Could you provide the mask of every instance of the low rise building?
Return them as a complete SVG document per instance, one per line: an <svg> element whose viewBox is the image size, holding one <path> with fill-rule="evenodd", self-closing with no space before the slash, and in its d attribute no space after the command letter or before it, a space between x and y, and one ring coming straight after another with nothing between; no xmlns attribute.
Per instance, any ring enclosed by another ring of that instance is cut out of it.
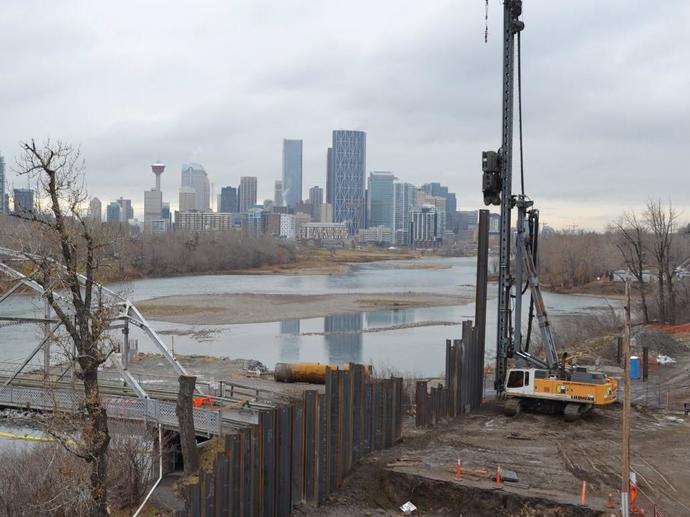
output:
<svg viewBox="0 0 690 517"><path fill-rule="evenodd" d="M280 237L287 239L296 239L295 223L295 219L294 215L290 214L280 214Z"/></svg>
<svg viewBox="0 0 690 517"><path fill-rule="evenodd" d="M175 211L175 227L176 231L227 231L233 229L233 216L229 213L220 213L193 211L189 211L185 212Z"/></svg>
<svg viewBox="0 0 690 517"><path fill-rule="evenodd" d="M380 225L378 226L358 230L357 240L362 243L381 244L389 244L393 242L393 232L391 228Z"/></svg>
<svg viewBox="0 0 690 517"><path fill-rule="evenodd" d="M300 239L305 240L318 240L341 241L347 239L348 235L348 228L347 223L305 223L301 225L300 234Z"/></svg>
<svg viewBox="0 0 690 517"><path fill-rule="evenodd" d="M411 245L417 247L435 247L440 240L438 220L438 214L436 208L430 205L423 205L420 209L416 209L412 212L410 233L411 237Z"/></svg>

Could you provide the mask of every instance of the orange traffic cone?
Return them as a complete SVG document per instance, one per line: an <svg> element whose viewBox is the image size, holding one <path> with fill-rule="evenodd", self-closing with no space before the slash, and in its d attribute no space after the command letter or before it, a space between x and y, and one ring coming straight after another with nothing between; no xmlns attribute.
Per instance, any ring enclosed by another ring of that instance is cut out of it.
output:
<svg viewBox="0 0 690 517"><path fill-rule="evenodd" d="M606 507L609 509L611 509L615 508L615 504L613 498L613 494L610 492L609 491L607 503Z"/></svg>
<svg viewBox="0 0 690 517"><path fill-rule="evenodd" d="M581 506L586 506L586 481L584 480L582 481L581 496Z"/></svg>
<svg viewBox="0 0 690 517"><path fill-rule="evenodd" d="M496 488L499 489L502 487L502 476L500 464L498 467L497 465L496 476Z"/></svg>
<svg viewBox="0 0 690 517"><path fill-rule="evenodd" d="M641 508L637 505L638 491L636 482L630 483L630 509L633 515L637 515L641 513Z"/></svg>
<svg viewBox="0 0 690 517"><path fill-rule="evenodd" d="M461 481L462 479L462 467L460 458L459 457L457 461L456 474L456 479L457 481Z"/></svg>

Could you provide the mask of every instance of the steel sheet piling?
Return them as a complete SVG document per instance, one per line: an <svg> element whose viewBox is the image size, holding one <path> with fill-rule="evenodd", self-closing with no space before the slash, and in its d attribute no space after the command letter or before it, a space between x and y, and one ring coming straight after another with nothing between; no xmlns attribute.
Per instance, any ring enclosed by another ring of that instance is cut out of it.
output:
<svg viewBox="0 0 690 517"><path fill-rule="evenodd" d="M313 390L304 391L305 418L305 442L304 459L305 457L304 472L305 500L312 502L318 501L317 472L317 467L319 439L319 435L318 431L319 427L317 407L317 392Z"/></svg>
<svg viewBox="0 0 690 517"><path fill-rule="evenodd" d="M329 459L328 420L327 397L318 395L317 400L318 416L318 454L317 479L318 485L317 502L320 504L324 502L329 493L329 471L328 467Z"/></svg>
<svg viewBox="0 0 690 517"><path fill-rule="evenodd" d="M185 514L196 517L218 515L271 516L289 515L294 505L305 500L313 504L321 504L350 471L354 462L370 451L390 447L401 438L403 378L393 378L382 380L369 379L362 365L350 365L350 371L332 370L327 371L325 393L306 389L301 400L259 411L257 424L224 436L224 451L216 456L211 472L200 472L198 481L185 489ZM440 385L432 389L432 403L426 391L426 382L417 385L417 419L425 425L429 421L419 418L427 412L436 422L448 414L449 389Z"/></svg>
<svg viewBox="0 0 690 517"><path fill-rule="evenodd" d="M277 515L282 516L289 515L291 506L290 500L292 467L291 466L291 435L290 408L287 406L281 406L277 411L278 422L277 423L277 444L276 481L277 485L276 490L276 503Z"/></svg>
<svg viewBox="0 0 690 517"><path fill-rule="evenodd" d="M304 401L297 401L291 408L291 424L292 428L291 437L291 492L290 503L293 505L304 500L304 489L305 445L304 410Z"/></svg>

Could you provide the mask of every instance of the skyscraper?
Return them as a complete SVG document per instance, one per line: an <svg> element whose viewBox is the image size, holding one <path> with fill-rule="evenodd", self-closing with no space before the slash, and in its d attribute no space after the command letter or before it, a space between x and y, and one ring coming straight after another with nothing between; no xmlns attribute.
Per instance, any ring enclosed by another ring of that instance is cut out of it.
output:
<svg viewBox="0 0 690 517"><path fill-rule="evenodd" d="M276 180L274 186L274 205L278 207L284 206L283 188L283 184L282 180Z"/></svg>
<svg viewBox="0 0 690 517"><path fill-rule="evenodd" d="M182 165L181 182L181 186L194 188L195 194L195 204L194 209L201 211L210 211L210 185L207 174L202 165L197 163L190 163Z"/></svg>
<svg viewBox="0 0 690 517"><path fill-rule="evenodd" d="M134 218L132 205L130 199L123 199L121 196L116 202L120 205L121 209L120 214L120 222L125 223Z"/></svg>
<svg viewBox="0 0 690 517"><path fill-rule="evenodd" d="M311 206L311 210L312 220L316 221L320 221L320 215L321 205L323 205L323 196L324 192L322 188L318 186L315 186L309 189L309 205Z"/></svg>
<svg viewBox="0 0 690 517"><path fill-rule="evenodd" d="M409 232L412 212L415 207L416 201L416 187L409 183L398 182L394 184L395 192L395 214L394 218L395 224L394 240L396 244L405 245L410 244L410 234Z"/></svg>
<svg viewBox="0 0 690 517"><path fill-rule="evenodd" d="M6 214L8 211L8 207L4 204L6 203L5 188L5 164L4 157L0 154L0 215Z"/></svg>
<svg viewBox="0 0 690 517"><path fill-rule="evenodd" d="M19 188L13 190L14 200L14 212L17 216L30 218L34 212L34 191L30 189Z"/></svg>
<svg viewBox="0 0 690 517"><path fill-rule="evenodd" d="M457 202L456 195L449 191L448 187L436 182L426 184L422 185L421 189L429 196L437 197L441 197L446 199L445 207L442 213L439 213L439 217L441 226L446 227L446 222L450 223L454 220L457 209Z"/></svg>
<svg viewBox="0 0 690 517"><path fill-rule="evenodd" d="M329 147L327 151L327 167L326 190L326 203L333 204L333 181L332 152L332 148Z"/></svg>
<svg viewBox="0 0 690 517"><path fill-rule="evenodd" d="M121 213L122 209L120 204L117 201L109 203L106 209L106 221L109 223L121 223Z"/></svg>
<svg viewBox="0 0 690 517"><path fill-rule="evenodd" d="M99 198L93 197L89 203L88 215L93 221L101 223L102 218L102 204Z"/></svg>
<svg viewBox="0 0 690 517"><path fill-rule="evenodd" d="M153 221L160 221L162 218L162 192L160 186L160 176L164 171L165 165L157 162L151 165L151 169L155 176L155 187L148 191L145 191L144 200L144 230L151 233Z"/></svg>
<svg viewBox="0 0 690 517"><path fill-rule="evenodd" d="M394 226L395 201L394 176L392 172L379 172L375 171L370 173L368 181L367 212L367 226L372 227L383 226L393 230Z"/></svg>
<svg viewBox="0 0 690 517"><path fill-rule="evenodd" d="M234 213L238 212L238 200L237 189L228 185L227 187L222 187L221 191L219 212L224 213Z"/></svg>
<svg viewBox="0 0 690 517"><path fill-rule="evenodd" d="M345 222L348 226L350 233L354 235L363 226L365 218L365 197L366 133L362 131L346 130L334 130L332 136L331 169L331 179L333 203L334 222Z"/></svg>
<svg viewBox="0 0 690 517"><path fill-rule="evenodd" d="M168 202L163 202L161 212L161 219L163 219L166 223L166 225L169 229L171 226L171 216L170 203Z"/></svg>
<svg viewBox="0 0 690 517"><path fill-rule="evenodd" d="M283 139L283 145L282 176L283 198L286 206L293 209L302 199L302 154L303 144L302 140L297 140Z"/></svg>
<svg viewBox="0 0 690 517"><path fill-rule="evenodd" d="M256 205L257 199L257 177L244 176L240 178L239 193L239 211L242 213L248 212L250 208Z"/></svg>

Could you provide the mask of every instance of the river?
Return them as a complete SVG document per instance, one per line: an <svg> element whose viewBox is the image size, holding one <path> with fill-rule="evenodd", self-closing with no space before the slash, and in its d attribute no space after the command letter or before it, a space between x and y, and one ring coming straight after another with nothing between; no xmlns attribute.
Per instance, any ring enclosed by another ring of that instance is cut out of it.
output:
<svg viewBox="0 0 690 517"><path fill-rule="evenodd" d="M460 327L440 324L474 318L474 303L467 303L457 306L369 311L360 313L339 314L326 317L250 324L214 325L188 325L151 321L156 330L167 332L162 338L180 354L196 354L260 360L270 368L278 361L359 362L370 363L379 369L421 376L439 375L443 370L445 339L459 338ZM354 265L349 272L327 275L210 275L147 279L111 286L136 301L157 297L185 294L257 293L272 294L397 293L410 292L466 295L469 299L474 294L476 259L472 257L456 258L433 257L417 261L390 261ZM587 312L611 306L620 307L620 301L600 297L544 293L545 302L552 316ZM0 327L0 361L16 361L34 346L42 329L26 326ZM496 285L490 283L487 322L487 362L495 356ZM16 297L10 305L1 307L3 313L40 315L40 303L28 297ZM154 347L143 335L133 332L131 337L138 340L140 352L154 352ZM437 322L433 325L371 332L372 329L413 324L421 322Z"/></svg>

